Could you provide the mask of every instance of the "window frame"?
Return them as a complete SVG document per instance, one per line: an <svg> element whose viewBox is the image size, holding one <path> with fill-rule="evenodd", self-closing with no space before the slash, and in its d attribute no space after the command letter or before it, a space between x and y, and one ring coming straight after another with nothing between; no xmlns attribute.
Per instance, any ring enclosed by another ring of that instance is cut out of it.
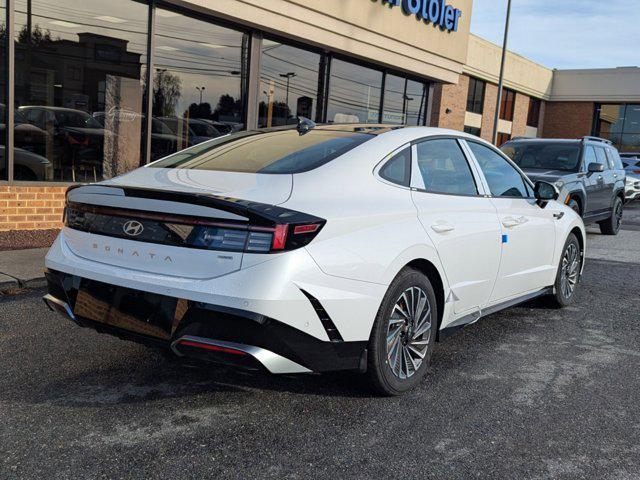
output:
<svg viewBox="0 0 640 480"><path fill-rule="evenodd" d="M463 141L468 152L480 174L483 186L486 193L485 197L496 199L508 199L512 200L517 199L529 201L536 201L535 196L535 185L519 167L505 154L499 149L492 145L473 139L466 138ZM530 192L532 196L527 197L515 196L495 196L492 192L480 165L469 145L470 143L474 143L483 146L492 150L505 160L508 164L512 166L522 179L524 184Z"/></svg>
<svg viewBox="0 0 640 480"><path fill-rule="evenodd" d="M529 106L527 115L526 126L533 128L539 128L540 122L540 118L542 107L542 100L534 97L529 97ZM535 110L536 115L534 120L532 122L532 116ZM537 106L534 109L533 106L535 105Z"/></svg>
<svg viewBox="0 0 640 480"><path fill-rule="evenodd" d="M413 140L411 143L411 190L417 192L433 195L441 195L457 197L476 198L484 198L488 196L481 176L477 169L477 162L469 156L469 152L464 143L464 137L452 135L436 135ZM417 148L419 144L436 140L451 140L455 141L460 149L470 171L477 190L477 194L462 194L439 192L432 192L427 190L424 185L424 182L417 164L418 159Z"/></svg>
<svg viewBox="0 0 640 480"><path fill-rule="evenodd" d="M513 122L515 109L516 97L516 93L515 91L505 87L502 92L500 108L499 113L499 119L506 121ZM512 98L509 100L510 96ZM510 106L510 109L507 107ZM509 113L509 115L506 114Z"/></svg>
<svg viewBox="0 0 640 480"><path fill-rule="evenodd" d="M469 85L467 95L466 111L474 114L483 115L484 111L484 106L486 91L487 82L474 77L469 77ZM480 100L479 111L475 111L474 107L476 103L476 97L478 90L479 85L483 86L482 87L482 92ZM473 106L469 109L470 104ZM473 90L472 87L472 82L473 84Z"/></svg>

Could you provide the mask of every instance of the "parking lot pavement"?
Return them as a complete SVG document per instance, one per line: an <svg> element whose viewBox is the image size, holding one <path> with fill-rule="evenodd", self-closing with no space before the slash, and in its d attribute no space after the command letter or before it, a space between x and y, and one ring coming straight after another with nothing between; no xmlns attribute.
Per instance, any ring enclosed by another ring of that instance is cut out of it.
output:
<svg viewBox="0 0 640 480"><path fill-rule="evenodd" d="M0 300L0 478L297 478L595 478L640 479L640 276L639 231L629 228L618 238L589 235L589 258L576 305L559 312L534 303L488 317L438 345L430 374L420 388L400 398L376 398L367 394L357 376L349 374L277 377L260 374L245 374L218 367L200 367L172 362L140 346L78 328L46 310L37 291ZM630 222L639 214L637 207L626 214Z"/></svg>

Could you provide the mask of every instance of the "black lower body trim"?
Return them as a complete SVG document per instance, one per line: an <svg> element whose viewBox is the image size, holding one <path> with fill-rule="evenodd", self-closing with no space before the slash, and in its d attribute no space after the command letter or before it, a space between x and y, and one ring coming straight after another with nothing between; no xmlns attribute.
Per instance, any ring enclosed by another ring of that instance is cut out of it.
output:
<svg viewBox="0 0 640 480"><path fill-rule="evenodd" d="M482 310L479 310L473 313L460 318L450 324L445 328L440 331L440 341L451 336L459 330L467 326L476 322L482 318L489 315L508 308L519 305L526 302L542 296L548 295L553 293L553 287L547 287L538 291L500 303Z"/></svg>
<svg viewBox="0 0 640 480"><path fill-rule="evenodd" d="M157 347L169 347L173 341L184 336L193 336L260 347L282 356L312 371L362 370L362 358L366 358L367 342L329 342L320 340L297 329L271 318L251 312L153 294L85 279L49 269L46 273L49 293L69 304L76 318L78 324L125 339ZM105 318L97 318L95 312L100 312Z"/></svg>

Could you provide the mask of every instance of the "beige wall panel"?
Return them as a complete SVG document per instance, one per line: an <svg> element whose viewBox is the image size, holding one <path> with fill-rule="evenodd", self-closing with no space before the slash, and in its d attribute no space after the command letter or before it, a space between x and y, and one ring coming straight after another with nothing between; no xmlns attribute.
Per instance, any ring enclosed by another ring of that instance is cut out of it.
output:
<svg viewBox="0 0 640 480"><path fill-rule="evenodd" d="M555 72L552 94L552 101L580 101L613 102L635 102L640 101L640 68L636 67L620 67L622 68L604 69L570 70L559 70Z"/></svg>
<svg viewBox="0 0 640 480"><path fill-rule="evenodd" d="M525 58L512 52L508 52L505 65L505 86L530 96L546 99L550 98L554 71ZM497 84L499 77L501 58L501 47L474 35L470 35L467 62L464 68L464 72L472 76Z"/></svg>

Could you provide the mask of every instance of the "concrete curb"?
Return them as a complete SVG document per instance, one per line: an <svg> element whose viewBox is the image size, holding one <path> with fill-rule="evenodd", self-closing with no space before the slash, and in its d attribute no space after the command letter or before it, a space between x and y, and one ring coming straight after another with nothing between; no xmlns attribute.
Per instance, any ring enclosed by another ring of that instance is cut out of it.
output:
<svg viewBox="0 0 640 480"><path fill-rule="evenodd" d="M32 290L43 288L47 285L46 280L44 276L40 277L23 280L18 280L0 273L0 295L11 290L18 288L22 288Z"/></svg>

